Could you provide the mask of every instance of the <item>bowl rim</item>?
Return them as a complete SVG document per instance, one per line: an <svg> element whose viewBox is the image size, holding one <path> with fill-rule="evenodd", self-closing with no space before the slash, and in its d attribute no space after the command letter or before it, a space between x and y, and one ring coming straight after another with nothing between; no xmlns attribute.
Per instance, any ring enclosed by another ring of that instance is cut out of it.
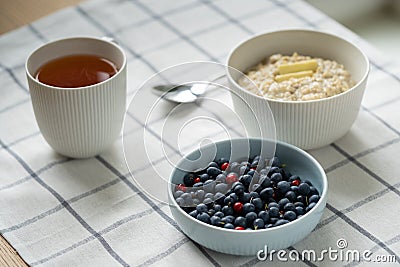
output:
<svg viewBox="0 0 400 267"><path fill-rule="evenodd" d="M203 222L194 218L184 211L176 202L174 197L172 188L174 184L172 182L172 178L177 168L174 167L169 178L168 185L168 195L170 200L169 204L170 208L174 207L184 216L194 223L198 223L204 227L209 228L212 230L218 230L229 233L248 234L255 234L266 233L280 230L290 225L298 224L305 220L306 217L310 217L312 213L316 213L320 206L325 204L327 198L328 190L328 182L326 174L322 167L317 160L305 151L295 146L288 143L282 141L276 140L276 144L278 145L287 147L300 153L314 164L322 175L322 192L319 200L313 208L308 212L304 214L301 218L293 220L288 223L270 228L266 229L254 230L242 230L228 229L211 225ZM238 138L226 139L209 144L203 147L208 147L219 143L223 143L229 141L253 140L257 141L271 141L271 140L259 138L251 138ZM189 153L177 163L178 167L183 161L183 159L194 153L199 149L195 149Z"/></svg>
<svg viewBox="0 0 400 267"><path fill-rule="evenodd" d="M329 101L347 94L353 91L363 83L367 78L369 74L370 70L370 63L367 55L361 50L359 46L349 40L328 32L320 30L316 30L301 28L291 28L287 29L268 31L258 33L246 38L233 47L228 54L227 59L225 65L232 68L237 69L229 64L233 55L237 50L241 46L252 41L257 38L260 38L264 36L274 34L296 32L305 32L320 35L330 36L348 44L354 47L362 56L366 64L366 68L362 77L358 82L346 91L329 97L319 99L299 101L291 100L279 100L257 95L246 90L235 81L230 74L229 69L230 68L226 68L226 75L229 81L233 84L240 90L245 93L256 98L266 100L270 102L281 103L293 104L300 105L304 104L322 102Z"/></svg>

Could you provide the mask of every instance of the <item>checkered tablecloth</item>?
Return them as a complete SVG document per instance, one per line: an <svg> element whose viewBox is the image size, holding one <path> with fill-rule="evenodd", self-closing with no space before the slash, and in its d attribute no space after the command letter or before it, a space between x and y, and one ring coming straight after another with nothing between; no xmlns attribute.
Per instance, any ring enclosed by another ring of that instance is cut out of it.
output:
<svg viewBox="0 0 400 267"><path fill-rule="evenodd" d="M91 0L48 16L27 26L0 36L0 232L30 265L61 266L143 266L147 265L236 266L264 265L255 257L240 257L221 254L202 247L184 236L171 216L168 205L160 203L143 193L133 181L125 164L120 138L110 150L94 158L79 160L65 158L55 153L47 144L40 133L34 117L25 75L24 63L29 53L49 40L70 36L111 36L125 49L128 59L128 89L130 98L148 77L166 67L187 61L202 60L224 62L230 49L244 38L257 33L285 28L307 28L323 30L345 37L360 46L371 59L371 72L359 116L348 134L333 144L310 152L324 166L329 182L328 203L321 221L310 236L287 250L296 250L337 248L337 240L344 237L350 249L371 250L373 257L379 255L393 255L400 263L400 190L400 69L393 57L378 52L358 36L302 1L222 0L218 1L184 0L173 1L147 0ZM144 123L144 118L131 114L127 119L132 127L128 133L134 135L147 127L152 138L158 142L161 138L154 125ZM326 260L322 262L315 261L285 262L274 261L272 265L327 266L366 264L365 263ZM162 157L155 163L167 174L171 169ZM137 166L132 173L139 176L146 172L146 166Z"/></svg>

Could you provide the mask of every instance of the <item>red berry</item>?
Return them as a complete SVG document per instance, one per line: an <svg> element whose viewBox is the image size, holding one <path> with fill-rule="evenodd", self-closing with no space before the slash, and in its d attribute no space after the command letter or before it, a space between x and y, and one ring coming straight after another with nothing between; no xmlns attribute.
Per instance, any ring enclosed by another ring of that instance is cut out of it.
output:
<svg viewBox="0 0 400 267"><path fill-rule="evenodd" d="M186 186L183 184L178 184L176 188L177 191L181 191L186 192Z"/></svg>
<svg viewBox="0 0 400 267"><path fill-rule="evenodd" d="M291 183L292 186L299 186L300 182L300 181L296 179L297 180L293 180Z"/></svg>
<svg viewBox="0 0 400 267"><path fill-rule="evenodd" d="M232 173L228 174L226 178L226 182L229 184L233 184L234 182L238 181L238 178L236 173Z"/></svg>
<svg viewBox="0 0 400 267"><path fill-rule="evenodd" d="M221 166L221 170L223 170L223 171L227 169L229 167L229 163L227 162L223 163Z"/></svg>
<svg viewBox="0 0 400 267"><path fill-rule="evenodd" d="M233 206L234 211L237 213L241 213L243 208L243 204L240 202L236 202Z"/></svg>
<svg viewBox="0 0 400 267"><path fill-rule="evenodd" d="M201 180L200 177L198 177L194 179L194 183L198 183L202 181Z"/></svg>
<svg viewBox="0 0 400 267"><path fill-rule="evenodd" d="M233 229L238 230L245 230L245 228L241 226L237 226Z"/></svg>
<svg viewBox="0 0 400 267"><path fill-rule="evenodd" d="M251 170L256 170L256 167L252 167L252 168L249 169Z"/></svg>
<svg viewBox="0 0 400 267"><path fill-rule="evenodd" d="M273 199L277 200L278 196L278 195L275 191L272 196Z"/></svg>

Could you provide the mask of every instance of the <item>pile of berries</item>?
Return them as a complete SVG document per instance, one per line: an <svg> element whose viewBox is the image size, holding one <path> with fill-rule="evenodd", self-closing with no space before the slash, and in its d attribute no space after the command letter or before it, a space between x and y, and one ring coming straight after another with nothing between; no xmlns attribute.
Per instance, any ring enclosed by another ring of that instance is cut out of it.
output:
<svg viewBox="0 0 400 267"><path fill-rule="evenodd" d="M191 216L205 223L229 229L244 230L254 230L265 229L285 224L302 216L312 209L320 199L319 191L307 180L303 180L298 176L285 170L285 165L280 163L279 159L275 156L271 161L261 160L259 155L246 161L240 162L231 162L223 158L213 161L204 170L188 173L184 176L183 183L175 186L174 196L176 203ZM273 163L268 166L267 162Z"/></svg>

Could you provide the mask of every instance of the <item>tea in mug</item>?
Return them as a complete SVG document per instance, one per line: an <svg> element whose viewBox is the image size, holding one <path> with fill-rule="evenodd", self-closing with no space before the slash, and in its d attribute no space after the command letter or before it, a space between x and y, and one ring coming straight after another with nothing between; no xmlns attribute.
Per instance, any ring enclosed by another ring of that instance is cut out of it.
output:
<svg viewBox="0 0 400 267"><path fill-rule="evenodd" d="M35 76L37 80L45 84L57 87L70 88L83 87L99 83L108 79L117 73L117 68L113 62L101 57L93 55L86 55L80 54L78 55L70 55L57 58L46 63L40 67Z"/></svg>

